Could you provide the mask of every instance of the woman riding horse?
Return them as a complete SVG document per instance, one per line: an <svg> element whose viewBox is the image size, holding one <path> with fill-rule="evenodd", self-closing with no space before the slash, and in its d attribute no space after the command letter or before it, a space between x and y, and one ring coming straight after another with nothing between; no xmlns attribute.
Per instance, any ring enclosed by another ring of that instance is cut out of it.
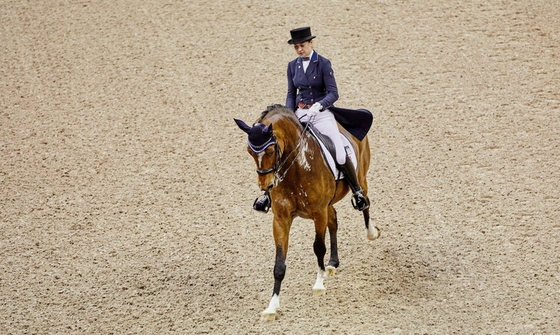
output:
<svg viewBox="0 0 560 335"><path fill-rule="evenodd" d="M289 63L287 71L288 87L286 101L286 106L294 111L301 122L312 122L314 127L322 134L330 138L335 148L335 159L339 170L343 172L352 191L354 200L353 204L355 208L361 211L369 207L369 203L364 195L356 175L354 165L347 156L334 114L330 109L338 98L338 91L331 63L328 59L315 52L313 48L313 40L316 36L312 36L310 27L302 27L290 31L292 37L287 43L293 45L298 57ZM270 198L265 190L265 194L256 200L253 207L257 210L267 212L270 204Z"/></svg>

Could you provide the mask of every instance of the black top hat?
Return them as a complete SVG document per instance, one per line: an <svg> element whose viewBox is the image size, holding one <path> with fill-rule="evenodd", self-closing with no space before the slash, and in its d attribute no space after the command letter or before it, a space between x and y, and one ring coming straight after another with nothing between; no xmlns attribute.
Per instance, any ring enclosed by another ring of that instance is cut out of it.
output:
<svg viewBox="0 0 560 335"><path fill-rule="evenodd" d="M295 44L305 42L313 39L317 36L312 36L310 27L300 27L302 28L297 28L290 31L291 37L293 38L288 41L288 44Z"/></svg>

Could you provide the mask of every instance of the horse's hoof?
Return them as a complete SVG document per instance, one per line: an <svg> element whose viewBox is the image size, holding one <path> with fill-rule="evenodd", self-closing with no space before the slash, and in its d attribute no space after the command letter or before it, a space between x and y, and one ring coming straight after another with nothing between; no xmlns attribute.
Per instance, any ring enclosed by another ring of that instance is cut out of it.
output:
<svg viewBox="0 0 560 335"><path fill-rule="evenodd" d="M326 267L326 271L328 276L332 276L336 275L336 271L337 271L336 267L332 266L333 265L329 265Z"/></svg>
<svg viewBox="0 0 560 335"><path fill-rule="evenodd" d="M372 227L375 229L372 233L371 229L372 230L370 226L367 230L367 238L372 241L380 237L380 230L376 227Z"/></svg>
<svg viewBox="0 0 560 335"><path fill-rule="evenodd" d="M314 288L313 291L313 296L317 297L325 295L326 291L326 289L324 288Z"/></svg>
<svg viewBox="0 0 560 335"><path fill-rule="evenodd" d="M274 321L277 319L277 313L275 312L262 312L261 315L261 320L265 322L269 322Z"/></svg>

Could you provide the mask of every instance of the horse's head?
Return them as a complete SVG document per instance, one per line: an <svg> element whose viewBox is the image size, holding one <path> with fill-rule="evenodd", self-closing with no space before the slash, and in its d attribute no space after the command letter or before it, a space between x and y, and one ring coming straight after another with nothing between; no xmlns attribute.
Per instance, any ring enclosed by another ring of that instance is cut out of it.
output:
<svg viewBox="0 0 560 335"><path fill-rule="evenodd" d="M295 144L298 140L303 129L294 112L286 107L278 104L276 105L268 106L266 111L262 112L261 116L251 127L240 120L234 119L239 128L248 134L248 151L254 159L257 166L258 180L259 187L263 190L268 190L279 181L276 177L284 167L284 174L287 170L281 161L283 153L293 150Z"/></svg>
<svg viewBox="0 0 560 335"><path fill-rule="evenodd" d="M262 123L256 123L251 127L241 120L234 119L239 128L248 134L248 145L247 149L249 153L254 159L257 166L258 180L259 187L263 190L266 190L273 186L274 180L274 174L276 171L278 160L278 145L272 129L274 125L270 124L266 125Z"/></svg>

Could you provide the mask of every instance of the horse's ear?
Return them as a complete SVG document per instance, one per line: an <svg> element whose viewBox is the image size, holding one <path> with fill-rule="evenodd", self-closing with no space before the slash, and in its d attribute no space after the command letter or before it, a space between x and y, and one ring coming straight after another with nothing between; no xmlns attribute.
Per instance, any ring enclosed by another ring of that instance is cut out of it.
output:
<svg viewBox="0 0 560 335"><path fill-rule="evenodd" d="M244 121L237 119L234 118L234 120L239 128L248 134L249 134L252 128L245 123Z"/></svg>
<svg viewBox="0 0 560 335"><path fill-rule="evenodd" d="M271 135L271 137L273 133L272 128L272 124L267 125L264 129L263 127L262 133L267 135Z"/></svg>

